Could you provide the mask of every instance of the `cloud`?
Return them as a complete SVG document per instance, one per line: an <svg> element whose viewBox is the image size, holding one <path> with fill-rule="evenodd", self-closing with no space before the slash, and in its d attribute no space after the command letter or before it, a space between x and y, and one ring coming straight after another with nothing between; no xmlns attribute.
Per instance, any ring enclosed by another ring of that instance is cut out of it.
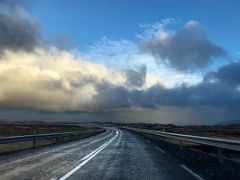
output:
<svg viewBox="0 0 240 180"><path fill-rule="evenodd" d="M120 39L121 40L115 39L110 39L106 37L102 37L99 41L96 42L92 45L87 47L87 50L83 52L77 52L78 57L85 59L87 59L92 62L102 64L107 67L111 69L115 69L119 70L124 69L129 69L130 66L132 70L136 71L138 69L137 66L145 65L149 73L146 73L147 85L145 82L144 86L148 87L158 82L168 87L173 87L182 83L197 84L202 78L202 74L198 73L190 73L180 72L161 64L161 65L156 66L156 64L153 57L139 51L138 47L136 43L132 41Z"/></svg>
<svg viewBox="0 0 240 180"><path fill-rule="evenodd" d="M91 107L88 108L91 109L94 111L109 111L117 109L126 108L131 106L131 103L129 99L129 92L126 87L118 85L114 85L107 82L104 82L96 84L96 94L93 96L91 104Z"/></svg>
<svg viewBox="0 0 240 180"><path fill-rule="evenodd" d="M41 28L39 23L33 18L29 16L20 4L15 1L8 1L2 0L0 3L1 8L0 9L0 55L2 55L3 54L5 50L10 50L17 51L22 50L32 52L36 46L40 45L40 30Z"/></svg>
<svg viewBox="0 0 240 180"><path fill-rule="evenodd" d="M138 87L142 87L144 85L147 72L147 68L146 65L142 65L134 69L132 69L130 68L125 71L127 79L126 80L126 84L130 86Z"/></svg>
<svg viewBox="0 0 240 180"><path fill-rule="evenodd" d="M109 84L110 83L103 83L98 85L96 89L96 95L92 99L94 103L92 104L98 104L98 106L106 110L112 110L117 108L119 109L129 107L137 107L151 109L157 109L161 107L167 107L192 108L196 108L211 107L222 108L230 110L234 109L237 110L240 108L240 93L238 89L231 86L231 85L221 82L206 82L204 81L200 83L192 86L182 85L178 87L168 89L164 87L159 84L156 84L149 88L140 90L134 89L129 90L127 87Z"/></svg>
<svg viewBox="0 0 240 180"><path fill-rule="evenodd" d="M173 18L168 18L164 19L158 22L152 24L140 23L139 25L141 29L142 27L143 32L139 34L136 35L137 38L143 39L147 39L156 38L159 34L159 32L163 32L164 28L170 25L176 24L177 22L178 21Z"/></svg>
<svg viewBox="0 0 240 180"><path fill-rule="evenodd" d="M128 121L139 119L143 121L155 121L159 117L166 119L172 112L172 121L176 121L181 113L183 121L189 114L192 119L197 115L201 115L211 109L217 118L220 113L219 109L235 113L239 110L240 98L239 91L237 87L239 83L237 78L238 74L238 68L237 64L225 66L212 73L217 80L208 81L207 75L202 82L189 85L182 85L182 81L176 86L164 86L174 79L167 78L166 73L161 76L149 73L149 56L141 53L134 42L125 40L110 40L105 37L91 47L89 52L85 53L82 57L67 51L67 47L57 48L52 45L42 47L41 30L39 22L27 14L23 7L14 1L5 1L1 0L0 17L0 104L1 110L12 110L25 112L41 112L49 115L57 113L65 114L68 119L70 114L78 113L84 118L94 120L98 118L111 118L121 121L122 117ZM213 58L226 56L227 54L222 48L212 43L208 38L205 29L195 22L188 22L185 26L175 33L164 31L163 26L172 22L172 20L166 20L141 37L143 41L140 46L140 50L150 54L172 67L182 71L205 67L211 62ZM67 42L71 39L67 37L60 37L60 47L62 42ZM179 76L177 80L185 76L168 71L172 75ZM111 65L101 65L101 60L106 61ZM139 66L135 64L144 64Z"/></svg>
<svg viewBox="0 0 240 180"><path fill-rule="evenodd" d="M112 110L120 108L130 107L132 104L128 96L129 96L132 89L141 88L145 84L146 68L144 65L122 71L118 71L107 68L99 64L89 62L86 60L75 58L73 54L49 46L50 49L46 50L41 48L36 49L34 53L22 52L6 51L4 58L0 58L0 81L1 85L0 94L0 107L8 109L25 109L50 112L63 112L74 111L78 112L85 111L90 112Z"/></svg>
<svg viewBox="0 0 240 180"><path fill-rule="evenodd" d="M238 88L229 83L224 80L211 81L207 81L206 78L201 82L195 85L184 85L168 88L156 82L146 87L143 85L149 83L146 77L146 66L140 66L122 71L115 71L98 64L89 62L85 60L76 58L73 54L53 48L47 50L43 49L36 49L35 53L6 51L4 58L0 58L1 62L0 67L0 81L1 85L0 94L0 103L1 109L18 109L45 112L87 112L91 113L110 112L117 114L118 110L122 112L127 109L137 108L144 109L151 109L156 111L160 108L165 107L180 108L203 109L208 107L213 108L223 109L231 111L238 111L240 107L240 93ZM227 65L219 69L220 72L227 67L236 67L233 65Z"/></svg>
<svg viewBox="0 0 240 180"><path fill-rule="evenodd" d="M235 87L239 86L240 84L240 78L239 80L240 74L240 62L234 62L221 67L215 72L210 72L205 76L205 80L208 81L218 81L227 83Z"/></svg>
<svg viewBox="0 0 240 180"><path fill-rule="evenodd" d="M174 33L170 33L162 30L158 32L159 36L154 38L146 39L142 40L139 47L142 52L147 53L153 55L156 59L158 63L164 63L180 71L191 71L195 69L204 68L208 66L212 62L214 58L219 58L226 57L227 53L224 49L210 41L207 35L206 29L201 26L198 22L194 21L189 21L179 30Z"/></svg>
<svg viewBox="0 0 240 180"><path fill-rule="evenodd" d="M75 59L73 55L67 52L57 50L57 49L53 47L47 51L43 49L37 49L35 53L7 51L6 50L4 58L1 59L0 70L0 80L1 84L0 95L0 105L10 108L30 109L34 110L54 112L69 111L89 111L92 109L85 109L89 106L92 96L96 94L95 84L105 81L111 84L125 84L125 76L120 72L115 72L100 65L92 63L79 59Z"/></svg>
<svg viewBox="0 0 240 180"><path fill-rule="evenodd" d="M194 86L190 86L190 87L182 85L182 86L170 89L166 89L160 86L154 86L149 89L141 94L140 98L136 97L145 101L151 102L154 104L149 104L153 107L164 106L190 107L199 107L203 106L216 107L221 107L229 109L233 108L232 105L236 108L240 108L239 103L240 105L240 92L236 89L226 84L217 82L217 83L202 82Z"/></svg>

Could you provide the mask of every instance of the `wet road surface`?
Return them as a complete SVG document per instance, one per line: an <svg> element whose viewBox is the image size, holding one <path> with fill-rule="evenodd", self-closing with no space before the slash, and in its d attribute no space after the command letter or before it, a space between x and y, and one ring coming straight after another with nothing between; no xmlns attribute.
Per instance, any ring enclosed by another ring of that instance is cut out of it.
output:
<svg viewBox="0 0 240 180"><path fill-rule="evenodd" d="M182 164L180 160L156 146L146 139L130 132L123 130L112 128L101 134L77 141L23 151L15 154L0 156L0 180L17 179L35 179L39 180L44 179L67 179L96 180L105 179L109 180L116 179L122 180L127 179L131 180L136 179L150 180L169 179L175 180L180 179L188 180L189 179L202 179L194 171Z"/></svg>

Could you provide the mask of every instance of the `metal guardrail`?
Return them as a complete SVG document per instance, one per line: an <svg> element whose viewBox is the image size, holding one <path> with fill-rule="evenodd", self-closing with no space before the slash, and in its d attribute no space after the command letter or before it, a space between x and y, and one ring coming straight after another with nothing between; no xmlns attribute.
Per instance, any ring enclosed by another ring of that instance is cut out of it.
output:
<svg viewBox="0 0 240 180"><path fill-rule="evenodd" d="M102 131L103 130L93 130L95 131L85 131L85 132L81 131L72 132L58 133L42 134L32 135L16 136L4 137L0 137L0 144L5 144L19 142L29 141L33 141L33 145L35 148L36 144L36 141L39 140L49 139L56 138L56 142L57 140L57 138L66 137L77 136L82 134L86 134L86 132L87 132L90 133Z"/></svg>
<svg viewBox="0 0 240 180"><path fill-rule="evenodd" d="M239 151L240 153L240 141L238 140L234 140L219 138L214 138L198 136L188 135L172 133L161 131L140 129L132 128L125 128L136 132L141 132L143 133L156 135L161 136L165 138L169 138L179 140L180 142L181 148L183 148L182 142L184 141L199 144L210 146L218 148L218 153L219 161L222 162L223 162L223 160L222 149L226 149L230 150Z"/></svg>

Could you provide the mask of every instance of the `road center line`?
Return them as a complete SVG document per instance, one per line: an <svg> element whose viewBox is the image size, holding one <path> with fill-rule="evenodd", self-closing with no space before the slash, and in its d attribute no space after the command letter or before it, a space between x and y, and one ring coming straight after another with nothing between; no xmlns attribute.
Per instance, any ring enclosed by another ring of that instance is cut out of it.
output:
<svg viewBox="0 0 240 180"><path fill-rule="evenodd" d="M65 180L78 170L82 167L89 161L104 149L118 136L119 132L117 131L115 136L112 138L107 142L102 145L87 155L80 160L84 162L82 162L77 166L66 174L59 179L60 180Z"/></svg>
<svg viewBox="0 0 240 180"><path fill-rule="evenodd" d="M163 153L167 153L165 151L156 146L154 147L159 151Z"/></svg>
<svg viewBox="0 0 240 180"><path fill-rule="evenodd" d="M181 164L180 166L190 174L195 177L195 178L199 180L203 180L204 179L197 174L187 167L185 165Z"/></svg>

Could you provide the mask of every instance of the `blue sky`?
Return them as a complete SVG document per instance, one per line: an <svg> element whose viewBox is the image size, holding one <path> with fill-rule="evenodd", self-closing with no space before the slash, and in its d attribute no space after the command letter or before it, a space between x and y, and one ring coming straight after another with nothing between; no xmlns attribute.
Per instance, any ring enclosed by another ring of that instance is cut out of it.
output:
<svg viewBox="0 0 240 180"><path fill-rule="evenodd" d="M147 0L130 0L132 1L122 0L118 1L114 0L87 0L89 1L80 0L76 1L72 0L44 0L38 1L34 0L30 9L30 10L33 15L40 19L43 27L43 32L46 38L49 38L57 33L63 33L69 35L77 46L80 47L91 44L104 36L110 38L119 39L136 40L136 34L140 32L139 23L154 23L167 18L174 18L181 24L182 24L189 20L194 20L198 21L207 28L210 38L215 42L230 51L233 56L237 56L236 52L240 51L239 41L240 23L239 14L240 2L236 0L226 1L228 0L202 0L204 1L192 0L177 1L171 0Z"/></svg>

